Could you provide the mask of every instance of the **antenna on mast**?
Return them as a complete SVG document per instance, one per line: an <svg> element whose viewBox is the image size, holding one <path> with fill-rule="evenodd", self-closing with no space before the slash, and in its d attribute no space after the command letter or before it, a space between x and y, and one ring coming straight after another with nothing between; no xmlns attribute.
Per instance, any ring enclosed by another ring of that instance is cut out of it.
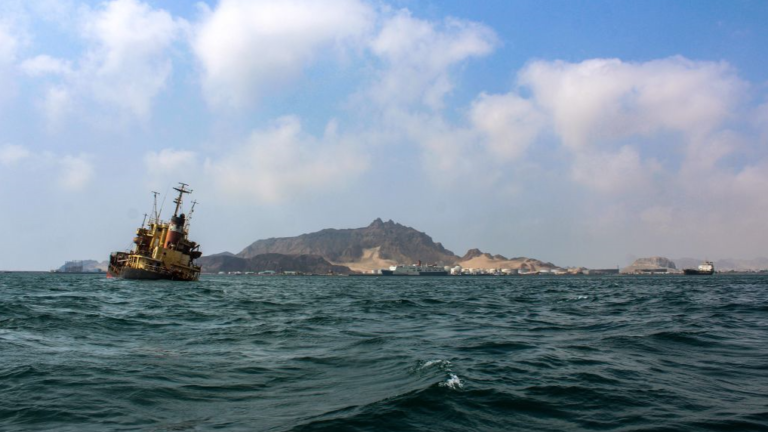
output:
<svg viewBox="0 0 768 432"><path fill-rule="evenodd" d="M152 214L150 218L150 223L158 223L159 216L157 208L157 197L159 194L159 192L152 191L154 201L153 205Z"/></svg>
<svg viewBox="0 0 768 432"><path fill-rule="evenodd" d="M187 231L190 224L195 207L197 203L197 201L193 199L192 204L190 210L186 217L185 226L184 228L186 232Z"/></svg>
<svg viewBox="0 0 768 432"><path fill-rule="evenodd" d="M179 181L180 187L174 187L173 189L179 192L178 198L174 199L174 203L176 203L176 207L174 213L174 217L178 215L179 210L181 207L183 199L183 194L188 194L192 192L192 190L186 189L187 184L180 182Z"/></svg>

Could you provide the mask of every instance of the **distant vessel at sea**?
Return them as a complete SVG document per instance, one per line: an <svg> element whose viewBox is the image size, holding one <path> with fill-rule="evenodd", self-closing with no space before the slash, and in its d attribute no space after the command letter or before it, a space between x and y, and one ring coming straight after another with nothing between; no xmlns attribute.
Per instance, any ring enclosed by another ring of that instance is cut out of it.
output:
<svg viewBox="0 0 768 432"><path fill-rule="evenodd" d="M712 261L706 261L698 266L698 269L684 269L683 271L685 275L710 275L714 274L714 265Z"/></svg>
<svg viewBox="0 0 768 432"><path fill-rule="evenodd" d="M186 189L186 184L180 182L180 187L173 188L180 194L174 201L176 205L174 213L169 222L165 222L160 219L160 213L157 209L157 193L155 192L155 201L151 217L147 228L143 222L141 227L136 231L133 250L129 252L115 252L111 254L109 262L108 277L118 277L128 279L161 279L187 281L193 281L198 280L201 270L200 266L195 265L194 260L203 256L198 244L188 239L189 224L196 203L194 200L188 216L179 212L182 206L183 196L193 191Z"/></svg>
<svg viewBox="0 0 768 432"><path fill-rule="evenodd" d="M443 267L432 265L422 265L420 260L417 264L411 265L402 265L392 266L388 269L381 269L381 276L448 276L448 271Z"/></svg>

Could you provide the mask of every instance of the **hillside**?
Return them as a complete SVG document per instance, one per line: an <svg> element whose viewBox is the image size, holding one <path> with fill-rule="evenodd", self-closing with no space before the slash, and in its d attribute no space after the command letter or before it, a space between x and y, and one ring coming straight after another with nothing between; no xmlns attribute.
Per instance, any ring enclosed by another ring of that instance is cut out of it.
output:
<svg viewBox="0 0 768 432"><path fill-rule="evenodd" d="M94 272L101 271L106 272L108 265L108 261L104 261L100 262L95 260L78 260L73 261L69 261L64 264L57 269L57 271L62 272L66 272L68 269L68 267L82 265L82 271L89 272Z"/></svg>
<svg viewBox="0 0 768 432"><path fill-rule="evenodd" d="M367 227L352 229L326 229L313 233L284 238L272 238L254 242L235 256L242 258L251 258L262 254L273 253L289 255L317 255L334 264L347 266L355 270L372 270L396 264L411 264L420 260L425 263L434 263L442 265L450 265L459 261L459 257L436 242L429 236L412 228L390 221L384 222L380 219L376 219Z"/></svg>
<svg viewBox="0 0 768 432"><path fill-rule="evenodd" d="M552 269L557 266L551 263L525 257L507 258L501 255L492 255L488 253L484 253L477 249L471 249L462 257L458 264L464 268L499 269L527 270L528 271L539 271L543 269Z"/></svg>
<svg viewBox="0 0 768 432"><path fill-rule="evenodd" d="M674 262L668 259L669 258L654 256L656 257L639 258L634 261L631 265L621 270L621 273L631 274L641 272L668 272L672 273L679 272Z"/></svg>
<svg viewBox="0 0 768 432"><path fill-rule="evenodd" d="M224 253L215 255L201 257L197 261L204 273L233 272L256 272L272 270L277 272L294 271L309 274L325 274L331 272L338 274L350 274L350 268L343 266L333 265L318 255L307 255L263 254L248 258L244 258Z"/></svg>

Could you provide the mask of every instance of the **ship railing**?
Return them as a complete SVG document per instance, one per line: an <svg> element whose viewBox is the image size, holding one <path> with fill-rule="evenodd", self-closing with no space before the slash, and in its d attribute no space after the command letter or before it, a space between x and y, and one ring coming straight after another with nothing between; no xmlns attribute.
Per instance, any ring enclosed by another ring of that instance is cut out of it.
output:
<svg viewBox="0 0 768 432"><path fill-rule="evenodd" d="M163 274L170 273L168 269L161 265L151 263L146 257L136 256L132 256L129 260L132 265L138 266L141 261L145 261L140 265L145 269L154 272Z"/></svg>

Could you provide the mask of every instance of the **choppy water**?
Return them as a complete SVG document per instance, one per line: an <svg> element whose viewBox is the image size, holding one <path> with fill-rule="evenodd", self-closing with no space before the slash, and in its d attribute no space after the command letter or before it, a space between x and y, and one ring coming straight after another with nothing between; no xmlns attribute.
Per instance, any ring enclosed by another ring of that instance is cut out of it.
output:
<svg viewBox="0 0 768 432"><path fill-rule="evenodd" d="M216 430L308 431L713 430L768 430L768 276L667 277L542 277L478 278L206 277L198 283L120 281L85 275L0 274L0 430Z"/></svg>

